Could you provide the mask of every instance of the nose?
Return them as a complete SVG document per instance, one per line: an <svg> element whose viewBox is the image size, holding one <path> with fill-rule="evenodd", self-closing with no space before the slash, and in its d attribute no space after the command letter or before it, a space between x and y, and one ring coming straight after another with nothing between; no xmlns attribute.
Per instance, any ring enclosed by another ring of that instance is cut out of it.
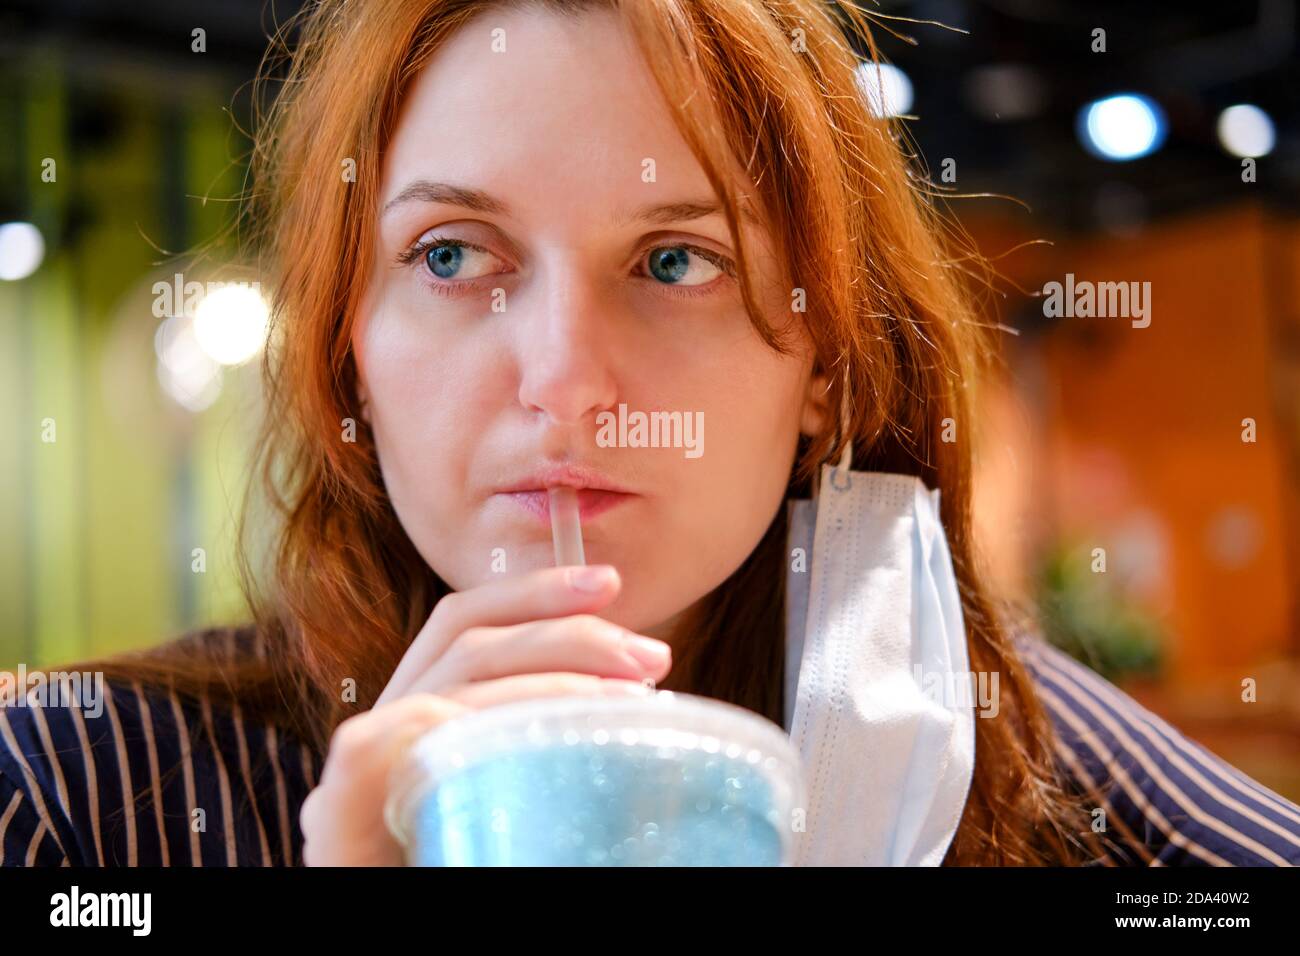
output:
<svg viewBox="0 0 1300 956"><path fill-rule="evenodd" d="M605 301L597 282L571 267L538 277L535 300L517 306L526 313L511 320L517 324L520 376L519 401L527 410L544 413L555 425L579 425L589 416L613 406L618 389L612 366L616 317L609 302Z"/></svg>

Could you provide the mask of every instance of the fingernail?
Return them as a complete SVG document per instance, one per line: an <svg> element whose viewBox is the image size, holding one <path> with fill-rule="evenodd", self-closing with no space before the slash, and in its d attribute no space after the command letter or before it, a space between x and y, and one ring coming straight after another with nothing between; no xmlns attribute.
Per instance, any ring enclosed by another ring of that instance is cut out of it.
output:
<svg viewBox="0 0 1300 956"><path fill-rule="evenodd" d="M566 570L566 579L569 585L573 590L586 593L596 593L602 591L612 584L616 577L615 569L608 565L594 565L590 566L573 567Z"/></svg>
<svg viewBox="0 0 1300 956"><path fill-rule="evenodd" d="M625 639L625 645L630 655L647 670L660 670L669 662L671 654L669 646L663 642L653 639L629 634Z"/></svg>

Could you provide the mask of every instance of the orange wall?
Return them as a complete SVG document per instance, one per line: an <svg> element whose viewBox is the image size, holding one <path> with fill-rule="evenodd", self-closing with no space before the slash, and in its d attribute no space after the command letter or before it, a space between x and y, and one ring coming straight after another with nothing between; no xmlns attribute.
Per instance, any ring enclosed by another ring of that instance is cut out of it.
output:
<svg viewBox="0 0 1300 956"><path fill-rule="evenodd" d="M1069 318L1036 340L1010 343L1007 354L1018 383L1015 393L992 391L985 414L980 506L989 516L984 539L1005 580L1014 583L1033 544L1054 534L1077 535L1084 548L1106 547L1109 573L1126 576L1167 625L1172 679L1189 683L1231 673L1248 676L1250 665L1295 652L1295 453L1300 401L1295 273L1300 261L1300 230L1275 222L1258 209L1245 208L1166 223L1124 238L1095 238L1034 248L1001 269L1030 291L1072 272L1077 280L1151 282L1151 325L1135 329L1127 318ZM1016 229L970 226L988 255L1008 247ZM1241 420L1250 416L1257 424L1257 442L1243 444Z"/></svg>

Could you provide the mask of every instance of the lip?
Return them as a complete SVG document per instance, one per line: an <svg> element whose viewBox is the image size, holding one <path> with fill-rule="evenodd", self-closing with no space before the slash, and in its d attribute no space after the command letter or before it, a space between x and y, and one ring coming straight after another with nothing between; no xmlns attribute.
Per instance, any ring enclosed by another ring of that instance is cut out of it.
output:
<svg viewBox="0 0 1300 956"><path fill-rule="evenodd" d="M597 470L586 466L569 464L552 466L536 470L517 480L498 489L498 493L508 493L530 491L544 491L554 486L567 486L579 489L591 489L630 494L631 490L616 482Z"/></svg>
<svg viewBox="0 0 1300 956"><path fill-rule="evenodd" d="M549 494L547 489L557 486L576 488L580 517L585 522L637 496L634 492L594 469L578 465L564 465L540 469L497 490L496 494L510 499L544 523L550 523Z"/></svg>
<svg viewBox="0 0 1300 956"><path fill-rule="evenodd" d="M603 513L635 497L635 495L598 489L582 488L576 491L580 518L585 523ZM549 493L543 489L522 491L500 493L505 497L511 499L542 522L550 526Z"/></svg>

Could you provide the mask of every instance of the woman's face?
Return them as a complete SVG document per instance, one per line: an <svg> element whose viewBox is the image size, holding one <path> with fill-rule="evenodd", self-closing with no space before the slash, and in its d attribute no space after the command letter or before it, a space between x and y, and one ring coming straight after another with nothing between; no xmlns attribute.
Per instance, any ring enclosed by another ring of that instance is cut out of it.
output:
<svg viewBox="0 0 1300 956"><path fill-rule="evenodd" d="M675 616L724 581L749 556L782 503L800 432L819 429L823 412L805 333L798 331L799 355L782 357L754 332L727 264L735 255L723 214L704 210L717 196L677 129L632 39L615 15L593 11L577 21L534 10L491 13L465 26L441 49L411 89L384 163L374 267L353 342L387 493L408 535L431 568L455 590L554 564L545 488L549 482L579 485L587 563L613 563L623 576L623 592L602 615L634 630L663 637ZM792 322L791 290L762 227L748 223L765 314L779 327Z"/></svg>

